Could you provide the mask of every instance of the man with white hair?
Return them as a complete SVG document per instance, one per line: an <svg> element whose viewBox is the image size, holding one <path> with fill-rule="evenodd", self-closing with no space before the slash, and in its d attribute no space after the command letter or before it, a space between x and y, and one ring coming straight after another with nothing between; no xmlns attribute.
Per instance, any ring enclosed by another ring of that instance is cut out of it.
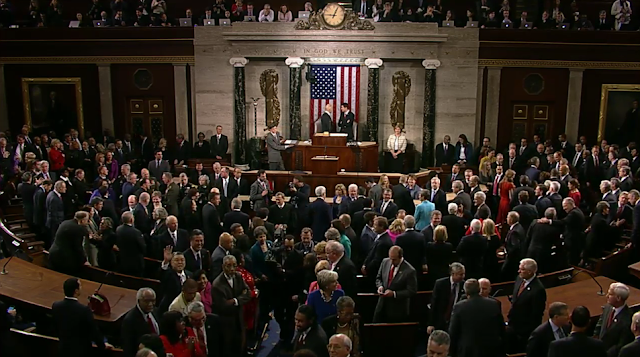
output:
<svg viewBox="0 0 640 357"><path fill-rule="evenodd" d="M160 334L158 323L160 318L154 313L156 302L156 294L154 290L150 288L141 288L136 292L137 304L125 315L121 330L121 340L124 357L134 357L138 348L140 337L146 334Z"/></svg>
<svg viewBox="0 0 640 357"><path fill-rule="evenodd" d="M439 279L435 282L431 299L431 312L428 324L427 333L429 334L436 330L447 330L454 305L462 299L464 295L463 287L465 275L465 266L457 262L453 262L449 267L450 276Z"/></svg>
<svg viewBox="0 0 640 357"><path fill-rule="evenodd" d="M524 350L528 339L532 332L540 325L546 306L546 301L547 297L545 287L536 275L537 271L537 264L535 260L529 258L525 258L520 261L518 276L515 282L511 302L511 307L508 314L507 343L508 348L507 353L513 353Z"/></svg>
<svg viewBox="0 0 640 357"><path fill-rule="evenodd" d="M617 200L614 193L612 191L612 185L611 181L607 180L602 180L600 184L600 192L602 193L602 197L601 200L604 201L611 203L615 203Z"/></svg>
<svg viewBox="0 0 640 357"><path fill-rule="evenodd" d="M471 198L468 193L464 192L464 185L462 181L457 180L452 183L452 190L457 196L449 202L460 204L464 205L463 206L465 211L471 211L472 207L472 202Z"/></svg>
<svg viewBox="0 0 640 357"><path fill-rule="evenodd" d="M566 212L566 216L559 220L551 220L544 218L539 221L542 223L548 223L564 229L563 234L564 241L569 254L569 263L576 266L580 261L582 253L586 244L584 232L585 226L585 218L582 212L575 204L574 200L568 196L562 202L562 206L563 212Z"/></svg>
<svg viewBox="0 0 640 357"><path fill-rule="evenodd" d="M471 234L463 237L457 246L456 251L461 263L466 267L466 276L472 278L480 278L483 274L483 260L487 247L487 238L481 234L482 226L482 222L475 218L470 224Z"/></svg>
<svg viewBox="0 0 640 357"><path fill-rule="evenodd" d="M616 282L610 285L607 294L607 304L603 307L603 312L598 321L595 328L593 337L603 341L607 350L607 355L611 357L617 357L622 347L634 340L634 336L631 329L633 311L627 305L626 301L629 297L630 289L624 284Z"/></svg>
<svg viewBox="0 0 640 357"><path fill-rule="evenodd" d="M506 257L501 270L504 277L507 281L512 280L517 270L518 262L525 256L522 248L525 244L526 237L526 233L519 221L519 214L513 210L507 213L507 223L509 226L509 230L505 239L505 247Z"/></svg>
<svg viewBox="0 0 640 357"><path fill-rule="evenodd" d="M619 357L635 357L640 355L640 312L636 312L632 317L631 322L631 331L635 337L634 341L624 346L620 351Z"/></svg>
<svg viewBox="0 0 640 357"><path fill-rule="evenodd" d="M416 224L416 220L412 215L407 215L404 219L405 231L396 238L395 244L403 249L405 259L417 270L427 271L425 251L424 247L425 247L424 235L419 231L415 229Z"/></svg>
<svg viewBox="0 0 640 357"><path fill-rule="evenodd" d="M346 335L342 334L336 334L331 336L329 340L329 344L327 346L328 351L330 357L349 357L352 349L352 342L350 338Z"/></svg>
<svg viewBox="0 0 640 357"><path fill-rule="evenodd" d="M45 203L46 211L46 221L45 225L49 230L52 240L52 241L59 226L64 220L64 213L65 213L62 195L66 193L67 187L63 181L57 181L54 185L54 189L48 193Z"/></svg>
<svg viewBox="0 0 640 357"><path fill-rule="evenodd" d="M308 206L308 224L317 240L322 240L326 231L331 227L332 214L332 209L325 200L326 196L326 190L325 186L318 186L315 188L316 200Z"/></svg>
<svg viewBox="0 0 640 357"><path fill-rule="evenodd" d="M483 191L479 191L474 194L473 198L475 210L474 218L479 219L486 219L491 217L491 211L489 207L486 203L486 195Z"/></svg>
<svg viewBox="0 0 640 357"><path fill-rule="evenodd" d="M427 345L427 352L425 357L445 357L449 356L450 342L450 338L449 334L445 331L441 330L435 330L430 334Z"/></svg>
<svg viewBox="0 0 640 357"><path fill-rule="evenodd" d="M354 297L357 293L357 283L356 279L357 271L356 267L352 261L345 255L345 248L340 242L334 241L328 241L325 250L327 258L331 264L331 270L335 271L338 275L338 279L346 296Z"/></svg>
<svg viewBox="0 0 640 357"><path fill-rule="evenodd" d="M435 175L430 182L430 189L428 190L429 194L429 201L434 203L436 210L443 212L447 212L447 203L446 194L441 188L441 180Z"/></svg>

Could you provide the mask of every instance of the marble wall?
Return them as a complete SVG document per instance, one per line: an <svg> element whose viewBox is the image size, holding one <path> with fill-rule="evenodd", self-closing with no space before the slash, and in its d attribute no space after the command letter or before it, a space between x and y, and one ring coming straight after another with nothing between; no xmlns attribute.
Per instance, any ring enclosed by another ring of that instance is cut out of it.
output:
<svg viewBox="0 0 640 357"><path fill-rule="evenodd" d="M364 64L365 58L380 58L385 62L380 70L380 113L379 142L383 144L392 132L389 111L393 93L391 78L395 72L402 70L410 75L412 83L411 91L406 100L405 120L408 140L415 144L417 150L421 151L425 70L422 64L423 59L438 59L442 63L437 70L436 95L436 143L446 134L456 137L461 132L474 139L475 134L478 70L478 29L438 28L430 24L376 24L375 31L295 31L290 24L271 24L241 23L230 27L197 27L195 31L195 90L196 108L195 131L214 131L217 124L223 125L232 142L233 108L233 67L229 62L231 58L246 57L249 61L246 65L247 136L252 137L254 132L254 115L250 97L261 97L258 106L258 135L262 135L264 127L265 101L260 90L259 77L265 69L275 69L279 75L278 92L281 110L279 130L287 137L289 130L289 69L285 62L286 57L303 57L306 62L339 60L344 58L355 59L361 63L360 119L359 134L361 138L366 122L368 69ZM303 139L309 137L309 84L304 78L307 67L304 67L301 93L302 133Z"/></svg>

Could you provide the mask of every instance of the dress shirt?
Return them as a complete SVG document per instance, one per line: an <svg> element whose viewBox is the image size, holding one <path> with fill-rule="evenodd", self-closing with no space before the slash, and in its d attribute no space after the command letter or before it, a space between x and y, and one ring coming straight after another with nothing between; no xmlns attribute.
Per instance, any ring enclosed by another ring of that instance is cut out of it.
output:
<svg viewBox="0 0 640 357"><path fill-rule="evenodd" d="M566 335L562 329L562 328L554 324L550 318L549 320L548 320L552 328L553 333L556 341L563 338L567 336Z"/></svg>
<svg viewBox="0 0 640 357"><path fill-rule="evenodd" d="M234 281L233 277L228 276L225 272L224 275L224 276L227 281L232 289L234 288ZM235 307L236 306L238 306L238 300L235 298L233 298Z"/></svg>
<svg viewBox="0 0 640 357"><path fill-rule="evenodd" d="M459 156L460 160L466 160L466 148L463 146L461 146L460 149L460 154Z"/></svg>
<svg viewBox="0 0 640 357"><path fill-rule="evenodd" d="M199 269L202 269L202 260L201 251L195 251L191 246L190 248L191 250L194 255L195 260L198 261L199 259L200 263Z"/></svg>
<svg viewBox="0 0 640 357"><path fill-rule="evenodd" d="M394 147L394 151L398 151L399 149L399 137L397 136L395 136Z"/></svg>
<svg viewBox="0 0 640 357"><path fill-rule="evenodd" d="M523 281L525 282L521 283L525 285L524 286L523 290L526 289L531 282L536 276L535 274L534 276L529 279ZM512 229L513 225L512 227L509 229Z"/></svg>
<svg viewBox="0 0 640 357"><path fill-rule="evenodd" d="M169 233L174 243L174 246L177 245L177 231L173 231L169 230Z"/></svg>
<svg viewBox="0 0 640 357"><path fill-rule="evenodd" d="M154 326L155 331L156 335L160 333L159 329L158 324L153 315L154 314L149 313L145 313L140 307L139 305L136 305L138 309L142 315L146 323L150 318Z"/></svg>
<svg viewBox="0 0 640 357"><path fill-rule="evenodd" d="M382 205L381 206L381 213L383 214L387 207L389 203L389 201L383 201Z"/></svg>
<svg viewBox="0 0 640 357"><path fill-rule="evenodd" d="M614 320L622 310L626 305L623 305L619 307L614 309Z"/></svg>
<svg viewBox="0 0 640 357"><path fill-rule="evenodd" d="M454 282L452 278L450 277L451 290L452 289L453 289L455 285L455 295L454 304L458 301L459 293L459 283Z"/></svg>
<svg viewBox="0 0 640 357"><path fill-rule="evenodd" d="M259 14L259 22L273 22L274 18L274 11L270 9L268 15L265 10L261 10Z"/></svg>
<svg viewBox="0 0 640 357"><path fill-rule="evenodd" d="M227 177L222 179L223 183L223 192L225 197L227 197L227 191L229 178Z"/></svg>

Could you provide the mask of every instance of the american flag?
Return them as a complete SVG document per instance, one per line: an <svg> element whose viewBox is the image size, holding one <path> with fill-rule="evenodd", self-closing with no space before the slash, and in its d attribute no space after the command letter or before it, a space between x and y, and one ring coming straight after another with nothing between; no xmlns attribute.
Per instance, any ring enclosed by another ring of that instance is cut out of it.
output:
<svg viewBox="0 0 640 357"><path fill-rule="evenodd" d="M315 131L315 122L322 116L326 104L333 104L333 110L332 117L335 125L340 117L340 103L349 103L350 107L350 111L354 113L355 121L358 122L359 106L360 78L360 65L311 65L311 70L317 83L311 85L310 122L310 132L312 136Z"/></svg>

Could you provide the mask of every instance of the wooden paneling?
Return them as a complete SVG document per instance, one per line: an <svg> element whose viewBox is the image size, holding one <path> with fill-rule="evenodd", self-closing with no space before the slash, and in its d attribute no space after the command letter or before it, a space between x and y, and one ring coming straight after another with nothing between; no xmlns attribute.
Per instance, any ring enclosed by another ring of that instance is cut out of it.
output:
<svg viewBox="0 0 640 357"><path fill-rule="evenodd" d="M111 66L112 82L112 90L114 110L115 135L121 137L131 126L127 121L131 116L130 112L132 104L131 100L138 101L144 106L153 105L155 103L162 107L162 113L143 117L147 119L151 117L162 117L164 136L168 141L169 145L173 145L176 134L175 112L174 72L172 64L119 64ZM139 89L134 83L134 75L138 69L146 69L153 76L153 84L147 89ZM159 110L146 110L142 113L156 112Z"/></svg>
<svg viewBox="0 0 640 357"><path fill-rule="evenodd" d="M514 116L521 117L526 121L533 123L535 116L541 110L551 116L546 121L548 126L547 130L549 137L554 138L565 131L567 94L568 90L569 71L565 69L521 68L503 68L501 76L500 102L497 148L504 148L512 139L513 125L516 120ZM531 74L539 74L544 80L544 88L537 94L528 94L524 87L524 79ZM518 115L518 107L523 111ZM531 142L532 134L528 138ZM536 105L541 107L536 109ZM531 129L526 132L531 133ZM528 120L529 116L533 117Z"/></svg>
<svg viewBox="0 0 640 357"><path fill-rule="evenodd" d="M585 135L589 143L594 143L597 139L602 84L640 84L640 71L591 70L585 70L583 74L582 96L581 99L579 131L580 135Z"/></svg>
<svg viewBox="0 0 640 357"><path fill-rule="evenodd" d="M13 133L18 133L24 122L24 113L21 83L21 78L46 78L77 77L81 77L82 93L82 97L85 129L93 133L100 133L102 129L100 109L100 97L98 79L98 67L95 65L21 65L7 64L4 67L7 102L6 104L8 109L10 121L10 128Z"/></svg>

